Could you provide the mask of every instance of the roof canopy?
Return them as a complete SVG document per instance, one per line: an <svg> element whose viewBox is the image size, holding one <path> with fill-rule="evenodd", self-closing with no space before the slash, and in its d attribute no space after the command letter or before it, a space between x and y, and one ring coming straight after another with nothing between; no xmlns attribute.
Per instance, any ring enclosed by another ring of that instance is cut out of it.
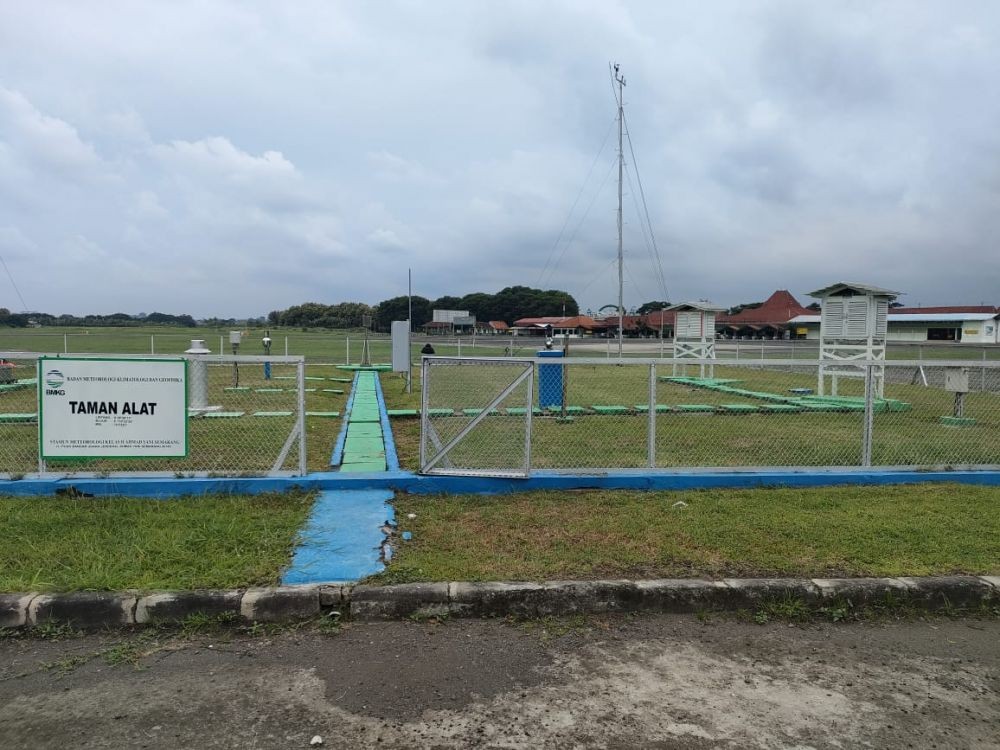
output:
<svg viewBox="0 0 1000 750"><path fill-rule="evenodd" d="M845 291L853 292L865 295L888 297L893 299L899 296L901 292L886 289L866 284L851 282L839 282L823 288L809 293L810 297L823 298L835 295Z"/></svg>
<svg viewBox="0 0 1000 750"><path fill-rule="evenodd" d="M684 302L668 307L667 310L674 311L690 311L713 312L723 312L726 308L713 305L709 303L701 302Z"/></svg>

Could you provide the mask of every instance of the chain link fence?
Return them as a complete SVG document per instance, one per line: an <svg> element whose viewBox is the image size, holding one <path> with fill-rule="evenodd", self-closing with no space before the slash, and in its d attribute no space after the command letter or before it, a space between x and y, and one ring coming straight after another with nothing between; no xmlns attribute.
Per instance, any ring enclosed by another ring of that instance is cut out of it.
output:
<svg viewBox="0 0 1000 750"><path fill-rule="evenodd" d="M1000 468L1000 361L905 360L864 363L856 378L841 376L837 395L819 395L817 360L684 361L683 366L671 360L535 359L510 360L425 358L423 363L422 422L420 469L426 473L508 475L528 457L521 477L536 469L582 472L648 468L706 469L902 467L924 469ZM884 368L885 383L883 396L878 398L874 377ZM700 364L714 364L714 377L702 377ZM504 392L517 375L524 377L514 391ZM488 405L492 410L475 424L470 424ZM442 446L448 448L438 460L430 462ZM529 377L532 381L529 405L526 390Z"/></svg>
<svg viewBox="0 0 1000 750"><path fill-rule="evenodd" d="M187 360L188 418L188 452L187 457L43 459L40 452L39 421L38 359L43 356L74 358L82 355L48 355L20 352L0 352L0 476L7 478L38 476L49 478L133 475L160 476L292 476L306 474L305 389L304 359L300 357L220 356L181 356ZM117 353L114 358L131 359Z"/></svg>
<svg viewBox="0 0 1000 750"><path fill-rule="evenodd" d="M421 435L420 447L421 465L427 471L443 474L486 474L502 476L528 476L530 461L534 369L532 364L514 360L461 359L424 360L422 372Z"/></svg>

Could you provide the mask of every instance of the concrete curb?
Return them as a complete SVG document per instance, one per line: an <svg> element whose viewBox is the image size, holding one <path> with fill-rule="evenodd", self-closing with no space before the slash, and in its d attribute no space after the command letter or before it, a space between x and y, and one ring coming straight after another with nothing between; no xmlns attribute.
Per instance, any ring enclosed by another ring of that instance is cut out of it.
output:
<svg viewBox="0 0 1000 750"><path fill-rule="evenodd" d="M837 601L856 606L880 602L893 602L927 610L972 609L1000 600L1000 576L920 577L831 579L688 579L417 583L386 586L354 585L345 582L236 590L214 590L141 593L137 592L0 593L0 628L32 627L49 623L66 623L87 630L135 625L176 624L195 614L249 622L273 622L310 619L332 611L359 620L379 620L412 617L536 617L617 612L672 613L753 610L770 602L799 601L816 607Z"/></svg>

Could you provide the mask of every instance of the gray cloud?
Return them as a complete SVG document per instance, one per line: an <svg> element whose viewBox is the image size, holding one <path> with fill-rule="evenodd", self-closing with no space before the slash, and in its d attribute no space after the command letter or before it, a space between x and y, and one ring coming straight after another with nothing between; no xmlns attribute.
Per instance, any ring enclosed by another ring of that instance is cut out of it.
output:
<svg viewBox="0 0 1000 750"><path fill-rule="evenodd" d="M30 307L55 312L164 310L204 315L256 315L308 299L376 301L402 292L410 265L418 292L431 296L524 284L566 288L593 309L616 297L613 137L580 189L615 115L605 66L618 59L626 73L629 124L672 299L707 297L725 304L761 298L779 286L799 294L845 276L905 290L910 303L999 303L1000 167L1000 99L993 93L1000 64L1000 11L990 2L884 2L829 5L719 0L699 7L651 2L294 4L246 3L56 3L0 7L0 249ZM635 206L634 186L626 186L627 304L662 296Z"/></svg>

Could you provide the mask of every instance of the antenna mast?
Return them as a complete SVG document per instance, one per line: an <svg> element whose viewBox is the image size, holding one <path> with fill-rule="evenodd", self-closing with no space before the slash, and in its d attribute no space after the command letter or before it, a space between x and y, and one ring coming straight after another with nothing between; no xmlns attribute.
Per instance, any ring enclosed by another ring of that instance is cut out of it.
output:
<svg viewBox="0 0 1000 750"><path fill-rule="evenodd" d="M623 294L623 223L622 202L623 190L622 186L624 157L623 146L623 89L626 84L624 77L619 72L619 66L616 62L613 67L614 80L618 87L617 95L618 113L618 203L617 219L618 237L617 255L618 265L618 356L620 360L623 355L623 319L624 315Z"/></svg>

